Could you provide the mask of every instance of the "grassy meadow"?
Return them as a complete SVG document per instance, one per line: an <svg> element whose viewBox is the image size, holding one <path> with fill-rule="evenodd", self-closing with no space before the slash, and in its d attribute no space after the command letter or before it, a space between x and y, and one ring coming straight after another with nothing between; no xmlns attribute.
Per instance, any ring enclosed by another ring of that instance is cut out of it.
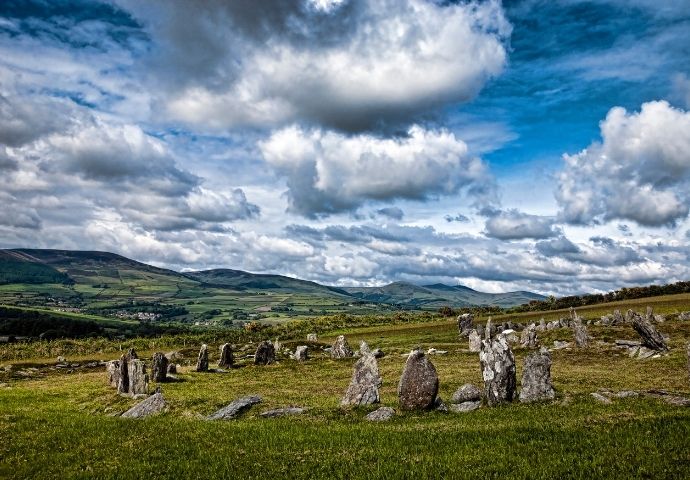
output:
<svg viewBox="0 0 690 480"><path fill-rule="evenodd" d="M0 478L466 478L489 477L522 478L690 478L690 408L670 405L661 399L646 397L615 399L611 405L597 403L589 394L600 389L645 391L659 388L690 397L685 345L690 341L690 322L670 320L657 326L670 339L671 353L659 358L633 359L613 344L614 339L637 339L632 327L588 327L594 339L589 348L553 350L552 378L559 397L552 403L525 405L517 403L460 414L435 412L397 413L392 421L375 425L364 421L365 414L375 408L341 409L338 404L350 380L354 359L332 360L315 348L311 359L303 364L283 357L276 364L260 368L240 359L237 367L225 373L198 373L193 370L198 344L173 344L161 338L158 345L132 342L144 359L160 348L179 350L184 355L178 381L161 385L169 407L168 412L141 421L117 417L137 401L117 395L106 383L104 369L50 370L56 358L12 359L8 350L0 363ZM467 340L458 340L455 320L441 319L423 322L334 329L319 336L323 346L343 332L355 349L361 339L388 354L378 362L384 382L381 391L382 405L397 407L396 387L408 351L414 347L445 349L447 354L430 356L440 376L440 396L446 401L463 382L481 384L478 355L467 350ZM690 309L690 295L675 295L579 309L584 318L595 318L616 308L643 310L648 304L664 315ZM210 422L203 418L239 396L258 393L264 400L237 420ZM308 407L303 416L278 419L259 418L259 412L289 405ZM79 362L116 358L125 341L115 351L95 348L67 360ZM566 329L539 332L541 344L551 346L554 340L572 340L572 332ZM541 312L509 316L512 321L526 322L540 319ZM526 348L515 347L519 384ZM211 363L216 362L222 337L210 344ZM288 348L304 343L302 337L283 340ZM561 317L564 312L542 312L546 319ZM250 346L236 355L253 353Z"/></svg>

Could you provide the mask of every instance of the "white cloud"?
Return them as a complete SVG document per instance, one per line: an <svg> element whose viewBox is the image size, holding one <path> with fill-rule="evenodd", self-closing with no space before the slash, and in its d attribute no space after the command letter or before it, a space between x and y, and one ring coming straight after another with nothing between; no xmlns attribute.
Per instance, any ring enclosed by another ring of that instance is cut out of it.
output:
<svg viewBox="0 0 690 480"><path fill-rule="evenodd" d="M488 218L485 224L485 234L490 237L505 240L513 240L530 238L535 239L542 239L555 236L557 233L554 228L555 218L528 214L512 209L513 210L503 211Z"/></svg>
<svg viewBox="0 0 690 480"><path fill-rule="evenodd" d="M601 125L602 142L593 144L579 154L563 156L567 167L559 173L556 197L561 209L560 215L565 221L576 224L588 224L616 219L632 220L642 225L651 226L668 225L687 217L690 196L690 113L673 108L665 101L643 103L640 113L630 113L619 107L612 108Z"/></svg>
<svg viewBox="0 0 690 480"><path fill-rule="evenodd" d="M504 42L511 30L499 2L495 0L447 5L425 0L363 0L310 2L315 8L304 8L305 2L256 2L252 4L229 2L139 2L120 0L120 4L146 25L153 38L155 59L146 68L159 75L156 80L172 86L159 99L172 119L208 128L224 128L244 125L275 126L296 121L305 121L352 131L381 127L386 124L400 124L447 103L469 100L478 92L488 79L501 73L506 61Z"/></svg>
<svg viewBox="0 0 690 480"><path fill-rule="evenodd" d="M258 144L266 161L287 179L288 189L289 209L299 214L310 216L354 210L367 201L387 201L398 198L423 200L445 194L454 194L465 186L480 197L491 192L492 179L482 161L469 155L465 144L448 131L429 131L417 126L411 127L406 138L384 139L369 135L348 136L333 132L316 129L307 130L294 126L273 133L269 139Z"/></svg>

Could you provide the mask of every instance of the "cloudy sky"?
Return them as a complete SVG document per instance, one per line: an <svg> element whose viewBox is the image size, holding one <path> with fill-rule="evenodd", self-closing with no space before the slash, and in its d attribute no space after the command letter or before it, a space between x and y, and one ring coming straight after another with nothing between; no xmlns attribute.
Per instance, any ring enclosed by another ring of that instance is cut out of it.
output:
<svg viewBox="0 0 690 480"><path fill-rule="evenodd" d="M3 0L0 4L0 246L108 250L145 262L181 270L221 267L285 274L335 285L378 285L393 281L459 284L490 292L524 289L560 295L690 279L690 0L519 0L507 1L375 0Z"/></svg>

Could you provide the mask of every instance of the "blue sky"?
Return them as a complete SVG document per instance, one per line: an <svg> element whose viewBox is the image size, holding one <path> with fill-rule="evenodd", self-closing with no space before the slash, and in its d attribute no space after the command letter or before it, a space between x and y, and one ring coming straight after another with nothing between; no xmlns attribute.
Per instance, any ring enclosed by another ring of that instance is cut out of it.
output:
<svg viewBox="0 0 690 480"><path fill-rule="evenodd" d="M0 3L0 203L0 247L36 247L110 250L153 264L184 270L221 267L286 274L335 285L379 285L392 281L461 284L488 291L524 289L557 294L610 290L624 286L687 280L690 272L690 0L540 0L441 2L428 0L178 1L7 1Z"/></svg>

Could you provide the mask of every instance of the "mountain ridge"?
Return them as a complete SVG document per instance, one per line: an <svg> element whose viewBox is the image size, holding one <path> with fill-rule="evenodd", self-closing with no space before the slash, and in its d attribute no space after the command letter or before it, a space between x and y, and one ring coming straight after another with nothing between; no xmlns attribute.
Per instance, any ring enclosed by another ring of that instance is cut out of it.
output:
<svg viewBox="0 0 690 480"><path fill-rule="evenodd" d="M491 305L507 307L547 298L537 293L522 291L495 293L480 292L463 285L448 285L441 283L418 285L403 281L398 281L377 287L338 287L278 274L256 273L226 268L221 268L182 272L153 266L112 252L51 249L0 249L0 283L50 283L62 278L63 282L79 284L92 284L99 282L105 284L122 283L123 275L144 282L169 282L179 287L180 283L205 285L239 292L250 291L273 291L320 295L325 295L347 301L394 305L423 308L435 308L446 305L460 307L464 306ZM41 275L21 280L22 265L27 269L41 270ZM20 272L16 272L18 264Z"/></svg>

